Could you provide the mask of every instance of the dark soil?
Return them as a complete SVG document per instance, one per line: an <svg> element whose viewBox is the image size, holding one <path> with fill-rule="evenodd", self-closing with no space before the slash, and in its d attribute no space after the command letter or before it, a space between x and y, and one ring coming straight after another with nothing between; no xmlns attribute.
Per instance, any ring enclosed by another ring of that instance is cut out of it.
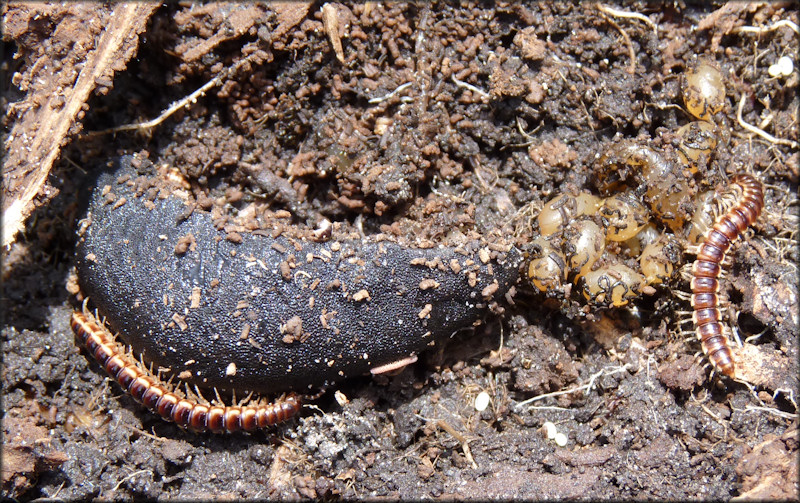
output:
<svg viewBox="0 0 800 503"><path fill-rule="evenodd" d="M798 495L798 148L798 71L771 78L767 69L782 56L797 57L798 36L787 23L760 33L740 29L799 19L788 3L668 6L638 2L616 8L643 14L658 27L600 9L595 3L490 4L328 4L325 24L322 4L255 5L162 6L150 18L135 57L89 100L50 175L36 211L3 259L3 496L16 499L53 498L471 498L797 499ZM545 202L566 189L596 191L596 158L619 140L633 140L672 156L675 129L691 120L681 101L681 75L695 55L715 61L726 78L726 106L716 119L724 133L713 158L694 180L698 191L715 187L737 172L754 173L765 185L765 210L750 232L733 247L722 286L725 321L749 342L739 356L745 383L720 377L707 366L691 328L686 279L679 275L626 308L604 309L577 296L545 299L526 283L519 284L513 305L392 377L355 377L330 390L294 420L263 433L220 436L187 432L151 414L128 397L76 343L68 322L75 307L74 248L84 204L96 176L116 155L133 154L176 169L200 202L204 197L241 218L254 208L284 213L292 227L314 229L325 218L359 232L392 234L450 244L466 233L500 234L524 250L537 233L534 218ZM63 10L24 16L12 5L5 7L4 72L5 106L23 97L38 64L76 65L68 37L49 38L65 17ZM150 119L219 74L222 82L151 130L95 135L85 133ZM786 141L779 144L745 130L736 117L743 96L742 120ZM564 447L547 438L542 426L549 420L568 438ZM481 413L473 406L478 393L488 392L492 403ZM15 119L9 111L3 122L7 135ZM228 76L225 71L247 56L249 60ZM343 61L338 59L332 41L341 40Z"/></svg>

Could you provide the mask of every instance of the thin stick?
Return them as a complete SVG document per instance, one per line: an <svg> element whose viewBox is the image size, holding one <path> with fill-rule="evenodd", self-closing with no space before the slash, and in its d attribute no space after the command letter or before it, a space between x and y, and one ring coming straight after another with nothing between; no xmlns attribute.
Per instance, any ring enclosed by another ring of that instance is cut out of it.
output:
<svg viewBox="0 0 800 503"><path fill-rule="evenodd" d="M136 476L147 473L153 475L153 471L149 469L144 469L132 473L129 475L121 479L115 486L112 490L113 493L118 490L124 482L131 479Z"/></svg>
<svg viewBox="0 0 800 503"><path fill-rule="evenodd" d="M601 8L601 14L604 19L621 33L628 49L630 59L630 63L629 67L627 71L632 75L635 74L636 66L636 55L630 38L626 32L612 19L603 13ZM597 8L600 8L599 3Z"/></svg>
<svg viewBox="0 0 800 503"><path fill-rule="evenodd" d="M750 124L744 121L742 117L742 112L746 97L742 94L737 111L737 120L744 129L760 136L771 143L776 144L786 145L792 148L798 148L799 144L795 141L787 139L776 138L765 131Z"/></svg>
<svg viewBox="0 0 800 503"><path fill-rule="evenodd" d="M771 414L784 419L793 420L797 420L799 414L794 414L785 412L774 408L766 407L754 406L747 404L744 409L738 409L734 408L733 411L739 411L765 413Z"/></svg>
<svg viewBox="0 0 800 503"><path fill-rule="evenodd" d="M466 82L460 80L456 78L453 73L451 76L452 81L459 87L465 88L471 91L480 95L485 98L489 98L490 94L477 87Z"/></svg>
<svg viewBox="0 0 800 503"><path fill-rule="evenodd" d="M412 85L412 82L408 82L399 86L394 90L386 95L379 97L372 98L367 102L371 104L376 104L389 99L396 94L404 90Z"/></svg>
<svg viewBox="0 0 800 503"><path fill-rule="evenodd" d="M435 424L447 432L457 440L461 444L464 454L467 459L472 465L473 469L477 469L478 467L471 453L468 443L467 439L459 432L443 420L438 420Z"/></svg>
<svg viewBox="0 0 800 503"><path fill-rule="evenodd" d="M128 124L104 130L85 133L87 137L95 136L126 131L149 129L160 124L174 113L189 104L194 102L205 94L210 89L220 84L223 79L233 74L242 66L251 60L257 51L247 57L242 59L232 66L226 71L218 75L189 95L174 103L169 107L158 117L149 121L141 123Z"/></svg>
<svg viewBox="0 0 800 503"><path fill-rule="evenodd" d="M795 33L800 34L800 30L797 24L789 20L781 20L767 27L742 26L734 29L732 33L738 33L742 32L747 33L763 33L775 30L782 27L787 27L793 30Z"/></svg>
<svg viewBox="0 0 800 503"><path fill-rule="evenodd" d="M624 11L598 3L597 2L596 7L603 12L612 16L622 18L638 19L644 22L652 28L656 36L658 35L657 30L657 26L654 22L644 15L640 13Z"/></svg>
<svg viewBox="0 0 800 503"><path fill-rule="evenodd" d="M588 383L577 387L545 394L539 395L518 403L514 406L517 408L545 398L575 393L579 391L590 391L594 386L595 380L603 375L612 375L628 369L632 365L629 363L609 371L602 369L591 376Z"/></svg>

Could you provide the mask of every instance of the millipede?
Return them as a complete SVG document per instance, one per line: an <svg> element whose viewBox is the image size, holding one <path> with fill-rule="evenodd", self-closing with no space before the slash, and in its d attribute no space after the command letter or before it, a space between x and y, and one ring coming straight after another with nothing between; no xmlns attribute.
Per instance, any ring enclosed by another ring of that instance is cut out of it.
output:
<svg viewBox="0 0 800 503"><path fill-rule="evenodd" d="M134 399L163 418L195 432L232 433L240 430L250 432L268 427L287 420L297 414L301 407L301 400L298 395L291 393L271 403L251 405L206 405L197 400L179 396L166 384L156 377L143 370L132 355L123 350L108 329L91 314L75 311L71 319L71 327L82 343L105 370L121 387L132 395Z"/></svg>
<svg viewBox="0 0 800 503"><path fill-rule="evenodd" d="M761 183L751 175L739 174L732 179L731 193L735 199L728 211L721 211L714 224L699 247L696 259L692 267L691 291L692 289L691 303L694 311L692 317L696 332L704 352L713 366L719 369L725 375L732 378L735 374L735 365L732 353L720 322L721 316L718 307L719 277L721 270L721 263L730 247L757 219L763 207L763 189Z"/></svg>

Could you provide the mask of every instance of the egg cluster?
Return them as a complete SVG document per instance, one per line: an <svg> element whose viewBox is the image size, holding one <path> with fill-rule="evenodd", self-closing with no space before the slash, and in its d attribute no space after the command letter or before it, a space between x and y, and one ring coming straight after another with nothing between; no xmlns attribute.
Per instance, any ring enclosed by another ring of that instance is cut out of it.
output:
<svg viewBox="0 0 800 503"><path fill-rule="evenodd" d="M645 291L646 286L659 284L670 278L681 255L681 249L675 237L659 233L651 221L650 212L631 191L601 198L584 191L575 195L563 193L548 202L538 216L540 235L533 241L527 275L533 285L542 292L558 291L565 292L564 286L571 283L577 286L586 300L594 304L622 306Z"/></svg>
<svg viewBox="0 0 800 503"><path fill-rule="evenodd" d="M546 203L537 218L540 235L531 243L527 277L531 284L540 291L568 297L574 285L589 304L605 306L622 306L670 278L681 261L683 236L693 243L700 242L719 213L713 191L697 195L693 178L710 160L718 141L719 129L711 120L724 107L725 89L722 74L712 63L701 60L692 62L683 77L682 96L687 110L698 120L686 124L676 132L675 155L668 157L649 146L628 140L616 143L599 157L595 165L596 184L601 196L589 192L561 193Z"/></svg>

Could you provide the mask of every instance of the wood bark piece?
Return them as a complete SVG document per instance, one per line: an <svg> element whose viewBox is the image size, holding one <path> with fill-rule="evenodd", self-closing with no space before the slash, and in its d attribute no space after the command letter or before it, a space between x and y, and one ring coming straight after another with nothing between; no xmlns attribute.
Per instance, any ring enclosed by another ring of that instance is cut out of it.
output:
<svg viewBox="0 0 800 503"><path fill-rule="evenodd" d="M68 134L74 134L78 128L69 129L75 124L92 91L99 86L110 87L114 72L122 70L138 48L138 35L145 29L147 21L159 4L153 3L132 2L115 4L99 23L95 23L102 31L98 34L89 27L74 26L75 42L72 50L88 50L81 69L77 71L78 66L53 70L52 65L44 64L30 77L31 83L25 100L12 107L19 115L6 142L6 161L3 168L3 205L2 246L10 245L35 207L34 199L42 190L48 175ZM87 19L104 11L99 4L68 4L66 8L84 8L88 5L94 6ZM24 9L24 6L7 6L7 16L14 8ZM66 16L63 22L76 22L76 17Z"/></svg>

